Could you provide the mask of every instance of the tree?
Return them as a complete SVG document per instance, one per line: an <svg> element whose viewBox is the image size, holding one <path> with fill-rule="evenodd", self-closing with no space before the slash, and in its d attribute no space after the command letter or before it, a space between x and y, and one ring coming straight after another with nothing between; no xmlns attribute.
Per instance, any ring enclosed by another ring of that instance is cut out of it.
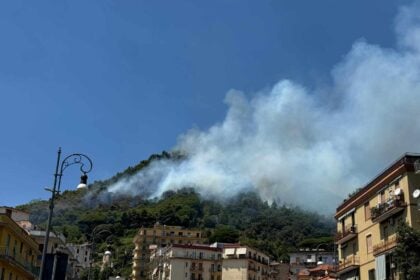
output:
<svg viewBox="0 0 420 280"><path fill-rule="evenodd" d="M412 228L405 223L403 223L398 226L397 232L398 240L398 244L395 251L395 258L397 265L398 269L402 274L402 280L416 280L420 279L420 232Z"/></svg>
<svg viewBox="0 0 420 280"><path fill-rule="evenodd" d="M211 242L219 242L230 243L234 243L238 242L239 234L237 230L230 226L224 225L220 225L218 226L217 226L213 233L209 238Z"/></svg>

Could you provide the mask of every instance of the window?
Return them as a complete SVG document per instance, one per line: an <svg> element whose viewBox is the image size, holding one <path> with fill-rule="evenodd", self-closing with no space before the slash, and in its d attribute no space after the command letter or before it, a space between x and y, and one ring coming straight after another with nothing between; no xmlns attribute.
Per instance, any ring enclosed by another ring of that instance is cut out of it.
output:
<svg viewBox="0 0 420 280"><path fill-rule="evenodd" d="M375 269L372 269L368 271L368 279L371 280L375 280Z"/></svg>
<svg viewBox="0 0 420 280"><path fill-rule="evenodd" d="M196 237L199 238L200 237L200 233L196 233Z"/></svg>
<svg viewBox="0 0 420 280"><path fill-rule="evenodd" d="M383 233L383 238L385 241L388 240L388 226L386 225L383 226L383 230L382 235Z"/></svg>
<svg viewBox="0 0 420 280"><path fill-rule="evenodd" d="M365 220L369 220L371 217L371 211L369 203L369 201L364 204Z"/></svg>
<svg viewBox="0 0 420 280"><path fill-rule="evenodd" d="M367 253L372 253L373 249L372 242L372 235L367 235L366 237Z"/></svg>

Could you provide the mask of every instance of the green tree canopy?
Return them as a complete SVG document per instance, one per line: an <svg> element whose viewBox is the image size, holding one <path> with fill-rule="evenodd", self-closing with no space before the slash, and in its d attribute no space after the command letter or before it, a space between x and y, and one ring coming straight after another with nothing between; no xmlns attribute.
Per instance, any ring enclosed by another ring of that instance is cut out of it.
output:
<svg viewBox="0 0 420 280"><path fill-rule="evenodd" d="M398 243L397 247L395 251L395 257L398 269L402 274L403 280L416 280L420 279L420 232L416 230L404 223L399 225L397 232L398 238Z"/></svg>

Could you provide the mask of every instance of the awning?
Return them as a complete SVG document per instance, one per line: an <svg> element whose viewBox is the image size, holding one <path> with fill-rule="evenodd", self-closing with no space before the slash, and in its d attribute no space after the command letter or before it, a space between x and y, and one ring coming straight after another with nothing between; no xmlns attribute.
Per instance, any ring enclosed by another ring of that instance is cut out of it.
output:
<svg viewBox="0 0 420 280"><path fill-rule="evenodd" d="M245 247L241 248L238 248L236 251L237 254L240 255L246 254L246 250L247 251Z"/></svg>
<svg viewBox="0 0 420 280"><path fill-rule="evenodd" d="M338 218L339 221L346 217L354 212L355 212L356 208L353 208Z"/></svg>
<svg viewBox="0 0 420 280"><path fill-rule="evenodd" d="M225 251L225 255L234 255L235 253L235 248L226 248Z"/></svg>

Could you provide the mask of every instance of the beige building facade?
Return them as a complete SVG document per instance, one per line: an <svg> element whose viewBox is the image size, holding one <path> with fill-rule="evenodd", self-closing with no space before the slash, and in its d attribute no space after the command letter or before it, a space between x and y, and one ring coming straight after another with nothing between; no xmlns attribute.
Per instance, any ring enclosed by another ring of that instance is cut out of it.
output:
<svg viewBox="0 0 420 280"><path fill-rule="evenodd" d="M266 280L270 279L269 257L263 253L255 249L251 248L247 246L243 246L236 244L226 244L223 249L222 278L222 280L239 280L243 279L252 280Z"/></svg>
<svg viewBox="0 0 420 280"><path fill-rule="evenodd" d="M150 271L149 267L150 257L150 245L153 248L163 248L170 245L177 244L201 244L205 243L206 239L202 231L193 229L186 229L179 226L169 226L156 223L153 228L141 228L134 238L135 249L134 250L132 275L133 279L138 280L146 279Z"/></svg>
<svg viewBox="0 0 420 280"><path fill-rule="evenodd" d="M10 208L0 214L0 279L16 279L29 280L38 278L39 268L39 264L36 257L41 253L38 250L38 245L32 237L22 228L21 228L17 222L12 219L14 210Z"/></svg>
<svg viewBox="0 0 420 280"><path fill-rule="evenodd" d="M149 279L158 280L180 279L209 280L221 280L222 262L222 249L220 248L197 244L191 245L179 244L175 244L167 247L158 249L151 254L151 260L150 264L151 270Z"/></svg>
<svg viewBox="0 0 420 280"><path fill-rule="evenodd" d="M180 279L197 280L264 280L275 279L270 277L270 273L269 260L268 256L259 251L249 247L236 244L215 243L211 245L197 245L199 244L187 245L175 244L165 248L157 250L151 257L151 275L149 279L158 280L176 280Z"/></svg>
<svg viewBox="0 0 420 280"><path fill-rule="evenodd" d="M339 262L338 271L339 279L354 280L366 280L399 279L398 271L392 253L397 244L396 230L399 223L404 222L415 228L420 228L420 217L416 200L412 195L414 191L420 187L420 167L420 155L412 154L406 154L393 163L370 182L338 207L336 212L337 228L336 242L339 252Z"/></svg>

